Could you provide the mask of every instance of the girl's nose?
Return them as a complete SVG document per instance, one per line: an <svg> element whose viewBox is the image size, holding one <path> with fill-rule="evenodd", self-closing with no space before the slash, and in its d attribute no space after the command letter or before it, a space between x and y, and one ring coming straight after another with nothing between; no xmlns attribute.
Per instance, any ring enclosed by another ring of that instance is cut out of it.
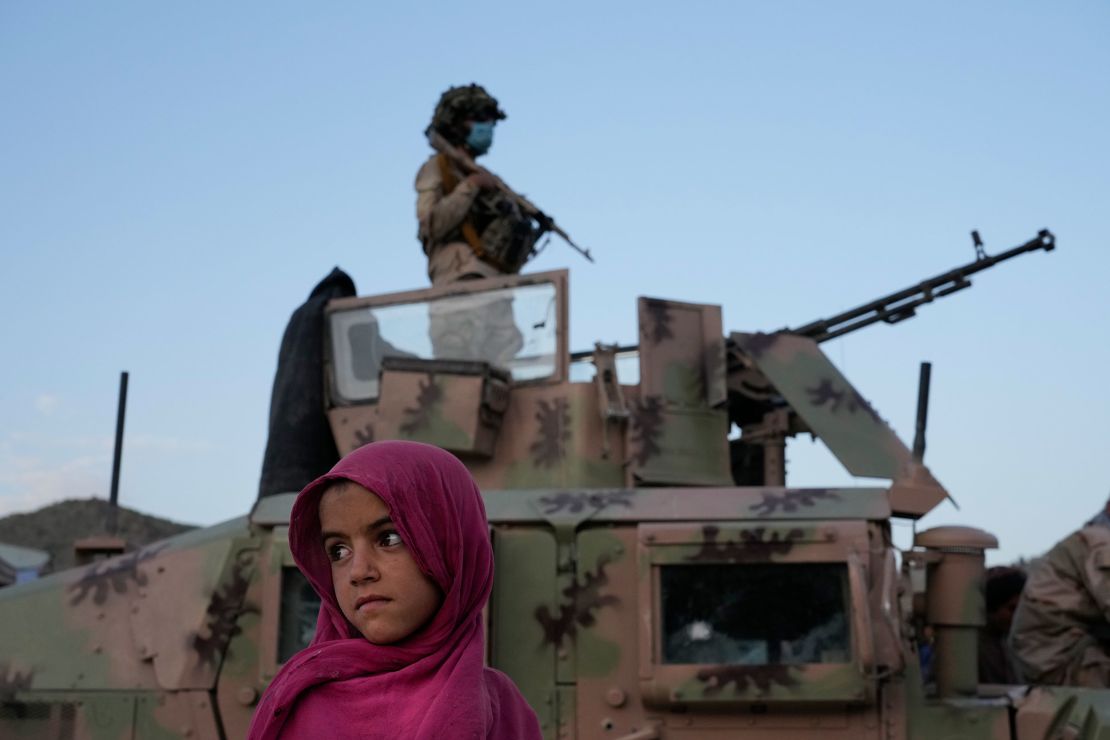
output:
<svg viewBox="0 0 1110 740"><path fill-rule="evenodd" d="M352 583L359 583L367 581L377 581L380 577L380 572L370 557L359 553L357 549L351 563L350 578Z"/></svg>

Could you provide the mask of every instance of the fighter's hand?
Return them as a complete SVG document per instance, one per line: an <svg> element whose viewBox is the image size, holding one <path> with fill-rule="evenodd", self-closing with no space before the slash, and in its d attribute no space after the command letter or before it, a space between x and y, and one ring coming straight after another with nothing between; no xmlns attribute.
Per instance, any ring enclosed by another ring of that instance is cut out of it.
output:
<svg viewBox="0 0 1110 740"><path fill-rule="evenodd" d="M492 190L497 188L497 183L495 178L488 172L476 172L471 174L467 177L467 181L483 190Z"/></svg>

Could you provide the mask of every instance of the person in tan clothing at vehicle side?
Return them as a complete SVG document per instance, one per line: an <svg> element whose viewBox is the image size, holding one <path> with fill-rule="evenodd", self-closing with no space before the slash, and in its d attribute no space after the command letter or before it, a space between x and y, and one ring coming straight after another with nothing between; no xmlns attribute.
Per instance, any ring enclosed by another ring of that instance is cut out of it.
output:
<svg viewBox="0 0 1110 740"><path fill-rule="evenodd" d="M1042 558L1033 564L1014 617L1010 638L1011 646L1024 682L1040 684L1084 686L1094 688L1110 687L1110 540L1110 501L1106 507L1083 527L1057 544Z"/></svg>

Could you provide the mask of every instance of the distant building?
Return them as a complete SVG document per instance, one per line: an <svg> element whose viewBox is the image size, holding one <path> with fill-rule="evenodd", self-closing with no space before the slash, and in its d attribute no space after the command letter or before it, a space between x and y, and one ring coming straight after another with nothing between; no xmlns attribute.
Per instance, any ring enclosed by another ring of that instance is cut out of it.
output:
<svg viewBox="0 0 1110 740"><path fill-rule="evenodd" d="M0 587L26 582L38 578L49 564L51 557L49 553L44 551L10 544L0 543Z"/></svg>

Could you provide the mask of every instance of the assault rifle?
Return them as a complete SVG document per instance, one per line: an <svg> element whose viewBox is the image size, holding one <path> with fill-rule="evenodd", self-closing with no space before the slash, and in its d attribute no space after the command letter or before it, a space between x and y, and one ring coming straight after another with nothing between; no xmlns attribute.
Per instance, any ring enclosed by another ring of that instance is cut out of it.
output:
<svg viewBox="0 0 1110 740"><path fill-rule="evenodd" d="M573 249L590 261L594 262L589 250L579 247L564 230L559 227L552 218L543 212L526 198L518 194L499 177L475 162L465 151L453 145L434 129L429 129L426 133L431 146L448 157L467 174L483 173L491 177L500 191L517 204L524 214L535 220L543 230L552 232L559 236Z"/></svg>

